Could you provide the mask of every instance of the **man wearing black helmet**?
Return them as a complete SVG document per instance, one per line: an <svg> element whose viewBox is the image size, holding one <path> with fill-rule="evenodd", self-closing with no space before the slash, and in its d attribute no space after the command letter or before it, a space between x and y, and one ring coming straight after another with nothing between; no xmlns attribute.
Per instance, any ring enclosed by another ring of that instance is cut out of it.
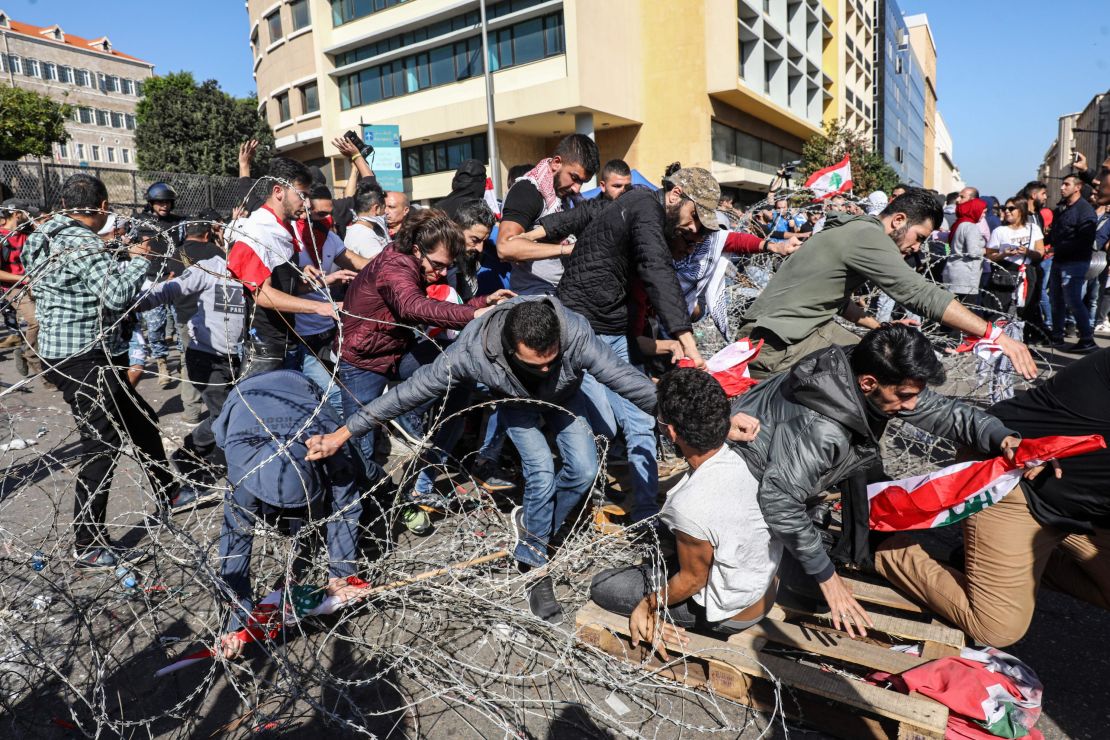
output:
<svg viewBox="0 0 1110 740"><path fill-rule="evenodd" d="M169 279L172 275L166 261L167 250L176 252L182 240L180 223L185 219L173 211L177 195L173 188L165 182L155 182L147 190L145 196L147 204L143 209L132 214L134 220L145 222L164 234L163 238L150 241L156 251L152 251L145 279L152 284ZM172 382L167 362L168 350L166 339L168 316L166 306L158 306L141 314L142 334L150 349L150 357L155 361L159 378L158 385L164 388L169 386Z"/></svg>

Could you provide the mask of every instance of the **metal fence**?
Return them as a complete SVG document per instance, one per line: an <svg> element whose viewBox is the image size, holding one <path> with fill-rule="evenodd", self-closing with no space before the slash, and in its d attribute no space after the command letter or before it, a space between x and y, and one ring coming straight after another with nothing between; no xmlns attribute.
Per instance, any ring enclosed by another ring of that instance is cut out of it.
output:
<svg viewBox="0 0 1110 740"><path fill-rule="evenodd" d="M115 209L138 208L145 204L145 191L152 183L162 181L172 186L177 193L176 212L183 214L194 214L205 208L213 208L226 214L243 199L246 189L239 186L238 178L206 175L120 169L96 166L85 167L28 161L0 161L0 189L5 197L14 197L31 202L48 211L61 208L61 186L71 174L85 173L97 176L107 186L110 206Z"/></svg>

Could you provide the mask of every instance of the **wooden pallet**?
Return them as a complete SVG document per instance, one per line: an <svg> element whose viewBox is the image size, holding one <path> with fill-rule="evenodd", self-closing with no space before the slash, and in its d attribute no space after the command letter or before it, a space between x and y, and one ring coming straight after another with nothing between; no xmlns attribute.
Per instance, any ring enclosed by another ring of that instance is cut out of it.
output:
<svg viewBox="0 0 1110 740"><path fill-rule="evenodd" d="M852 639L831 627L826 613L776 605L767 618L750 629L724 640L688 633L689 644L681 649L666 648L673 658L666 664L647 646L632 647L628 635L628 618L605 611L589 601L577 614L577 635L581 642L683 684L704 688L766 713L778 707L774 681L781 683L781 709L790 718L843 738L898 738L902 740L944 737L949 712L943 705L915 694L906 695L851 678L839 671L861 676L874 671L899 673L939 656L957 654L965 639L963 634L929 619L917 606L898 617L868 610L876 626L867 639ZM860 601L894 610L909 602L887 587L852 579L850 585ZM892 643L907 641L925 643L922 658L889 649Z"/></svg>

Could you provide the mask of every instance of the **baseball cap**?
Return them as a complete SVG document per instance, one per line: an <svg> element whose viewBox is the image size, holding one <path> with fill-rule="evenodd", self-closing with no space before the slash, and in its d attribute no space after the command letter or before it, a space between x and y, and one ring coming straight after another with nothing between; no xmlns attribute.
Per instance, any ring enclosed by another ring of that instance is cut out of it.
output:
<svg viewBox="0 0 1110 740"><path fill-rule="evenodd" d="M26 212L32 219L42 214L40 209L28 201L17 198L10 198L0 203L0 210L7 212L16 211L21 211Z"/></svg>
<svg viewBox="0 0 1110 740"><path fill-rule="evenodd" d="M675 172L666 180L673 186L681 187L684 195L694 202L699 219L704 227L712 229L717 222L716 210L720 197L720 187L717 181L707 169L696 167L686 167Z"/></svg>

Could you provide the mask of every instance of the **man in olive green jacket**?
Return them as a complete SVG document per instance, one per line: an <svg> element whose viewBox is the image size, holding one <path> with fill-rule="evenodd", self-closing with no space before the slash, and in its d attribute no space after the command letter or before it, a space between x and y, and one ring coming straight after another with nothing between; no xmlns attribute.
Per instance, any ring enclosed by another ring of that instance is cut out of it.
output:
<svg viewBox="0 0 1110 740"><path fill-rule="evenodd" d="M903 306L924 317L973 336L991 336L1023 376L1030 379L1036 376L1036 366L1026 346L1001 332L958 302L951 293L925 279L904 262L905 256L920 249L922 243L942 221L942 208L932 192L912 187L888 205L878 216L829 215L825 227L784 263L755 302L745 312L738 335L764 341L763 349L750 367L755 377L763 377L785 370L809 353L833 344L855 344L860 338L835 322L837 315L870 330L880 325L851 299L852 293L869 279Z"/></svg>

